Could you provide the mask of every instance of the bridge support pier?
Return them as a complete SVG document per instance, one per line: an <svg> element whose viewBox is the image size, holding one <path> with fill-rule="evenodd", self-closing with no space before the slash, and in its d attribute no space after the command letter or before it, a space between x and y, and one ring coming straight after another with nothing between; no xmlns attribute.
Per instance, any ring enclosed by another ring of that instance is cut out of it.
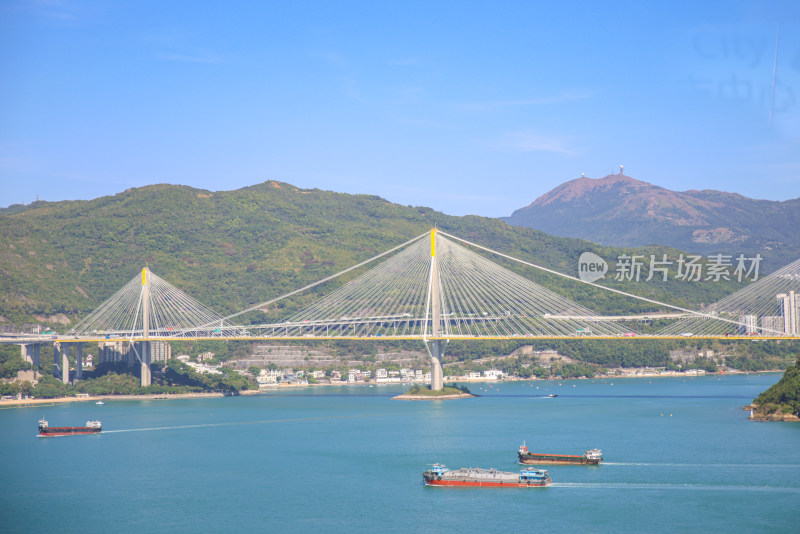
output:
<svg viewBox="0 0 800 534"><path fill-rule="evenodd" d="M59 367L61 355L61 348L59 343L55 343L53 346L53 377L60 378L60 369Z"/></svg>
<svg viewBox="0 0 800 534"><path fill-rule="evenodd" d="M21 344L21 354L23 361L30 363L38 370L40 363L40 343L35 343L31 344Z"/></svg>
<svg viewBox="0 0 800 534"><path fill-rule="evenodd" d="M443 374L442 359L444 352L441 340L430 341L431 371L431 391L439 391L443 389Z"/></svg>
<svg viewBox="0 0 800 534"><path fill-rule="evenodd" d="M64 344L61 356L61 380L63 384L69 384L69 367L68 348L68 344Z"/></svg>
<svg viewBox="0 0 800 534"><path fill-rule="evenodd" d="M76 349L76 367L75 380L79 380L83 378L82 373L82 354L83 344L77 344Z"/></svg>
<svg viewBox="0 0 800 534"><path fill-rule="evenodd" d="M150 367L150 341L144 341L140 343L141 370L140 387L145 387L152 384L152 379Z"/></svg>

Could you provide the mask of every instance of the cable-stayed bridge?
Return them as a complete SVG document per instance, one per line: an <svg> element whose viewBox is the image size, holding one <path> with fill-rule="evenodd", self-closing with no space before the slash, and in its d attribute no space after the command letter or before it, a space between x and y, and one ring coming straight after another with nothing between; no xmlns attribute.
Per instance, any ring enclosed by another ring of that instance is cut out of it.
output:
<svg viewBox="0 0 800 534"><path fill-rule="evenodd" d="M79 343L120 339L131 343L142 366L142 383L149 382L149 342L192 339L285 340L418 340L424 342L432 361L432 388L441 387L441 358L449 340L500 339L582 339L677 338L682 337L767 339L800 336L800 259L699 312L589 282L487 248L435 229L392 249L317 282L228 316L222 316L146 269L88 315L68 335L44 340L65 348ZM487 255L518 263L528 272L541 271L647 304L660 311L644 315L602 315L488 259ZM238 324L237 317L274 309L277 303L369 265L374 266L327 295L277 322ZM643 335L636 326L638 321L661 319L671 323L654 333ZM23 344L37 341L28 337L1 340Z"/></svg>

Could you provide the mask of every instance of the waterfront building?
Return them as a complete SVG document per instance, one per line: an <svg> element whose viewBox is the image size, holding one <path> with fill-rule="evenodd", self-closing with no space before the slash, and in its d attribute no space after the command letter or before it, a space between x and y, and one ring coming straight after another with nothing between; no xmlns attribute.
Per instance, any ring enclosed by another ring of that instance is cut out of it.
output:
<svg viewBox="0 0 800 534"><path fill-rule="evenodd" d="M197 360L199 362L207 361L213 359L215 356L215 354L211 352L205 352L198 355Z"/></svg>
<svg viewBox="0 0 800 534"><path fill-rule="evenodd" d="M171 359L171 347L168 341L150 341L150 348L151 362L161 362L165 363Z"/></svg>
<svg viewBox="0 0 800 534"><path fill-rule="evenodd" d="M797 320L800 320L800 310L798 310L798 306L800 300L794 291L790 291L789 294L783 293L776 295L781 315L783 319L783 332L788 335L797 335L800 331L800 325Z"/></svg>
<svg viewBox="0 0 800 534"><path fill-rule="evenodd" d="M98 343L98 355L99 363L113 363L123 361L130 365L132 364L132 360L135 356L130 344L124 341L116 340L114 341L102 341Z"/></svg>
<svg viewBox="0 0 800 534"><path fill-rule="evenodd" d="M739 324L739 333L745 335L753 335L758 333L758 317L754 315L745 315L740 317Z"/></svg>
<svg viewBox="0 0 800 534"><path fill-rule="evenodd" d="M782 316L765 316L761 318L761 326L762 334L767 335L777 335L785 333L784 328L784 322Z"/></svg>

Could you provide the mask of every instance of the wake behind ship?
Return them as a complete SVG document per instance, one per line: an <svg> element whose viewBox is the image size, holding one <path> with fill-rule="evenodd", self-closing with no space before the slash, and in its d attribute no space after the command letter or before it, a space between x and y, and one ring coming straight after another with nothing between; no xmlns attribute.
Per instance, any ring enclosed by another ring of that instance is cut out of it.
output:
<svg viewBox="0 0 800 534"><path fill-rule="evenodd" d="M59 436L80 435L100 433L102 430L102 423L98 420L91 420L86 422L86 426L80 427L49 427L48 421L43 417L39 422L39 433L40 437L52 437Z"/></svg>
<svg viewBox="0 0 800 534"><path fill-rule="evenodd" d="M423 473L424 484L431 486L480 487L543 487L549 485L552 481L547 470L524 469L518 473L499 471L495 469L467 468L452 471L440 464L434 464L431 468Z"/></svg>

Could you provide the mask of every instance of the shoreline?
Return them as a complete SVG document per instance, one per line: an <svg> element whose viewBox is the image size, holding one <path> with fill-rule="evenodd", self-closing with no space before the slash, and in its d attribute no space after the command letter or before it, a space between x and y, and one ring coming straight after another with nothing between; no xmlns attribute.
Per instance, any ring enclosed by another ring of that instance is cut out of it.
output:
<svg viewBox="0 0 800 534"><path fill-rule="evenodd" d="M748 420L756 422L800 422L800 417L791 413L786 414L782 413L767 413L760 411L760 406L754 403L742 407L743 412L750 410L751 414L748 418Z"/></svg>
<svg viewBox="0 0 800 534"><path fill-rule="evenodd" d="M88 402L126 400L168 400L198 398L209 398L224 397L224 393L212 392L193 392L195 393L120 395L107 394L82 397L62 397L45 399L41 398L33 399L12 399L0 400L0 409L60 404L74 402ZM721 373L706 373L702 375L669 374L613 375L602 375L591 378L530 378L512 377L494 380L487 380L483 378L454 378L448 383L477 382L483 382L493 384L500 384L504 382L534 381L539 382L560 382L568 380L598 380L640 378L696 378L706 376L754 374L762 374L784 372L784 370L767 370L750 372L738 371L732 371ZM288 384L273 384L254 390L241 390L238 395L257 395L267 391L288 388L323 387L351 387L412 385L418 382L369 383L365 382L357 383L344 383ZM402 398L396 400L452 400L450 396L432 397L424 396L420 399ZM454 398L469 398L459 396Z"/></svg>
<svg viewBox="0 0 800 534"><path fill-rule="evenodd" d="M169 400L195 398L209 398L224 397L224 393L212 392L195 392L193 393L159 394L125 395L116 395L110 394L89 396L85 397L68 397L25 399L12 399L0 401L0 408L7 407L32 407L44 405L51 405L75 402L83 402L139 400ZM247 390L239 393L241 395L250 395L257 394L258 390Z"/></svg>

